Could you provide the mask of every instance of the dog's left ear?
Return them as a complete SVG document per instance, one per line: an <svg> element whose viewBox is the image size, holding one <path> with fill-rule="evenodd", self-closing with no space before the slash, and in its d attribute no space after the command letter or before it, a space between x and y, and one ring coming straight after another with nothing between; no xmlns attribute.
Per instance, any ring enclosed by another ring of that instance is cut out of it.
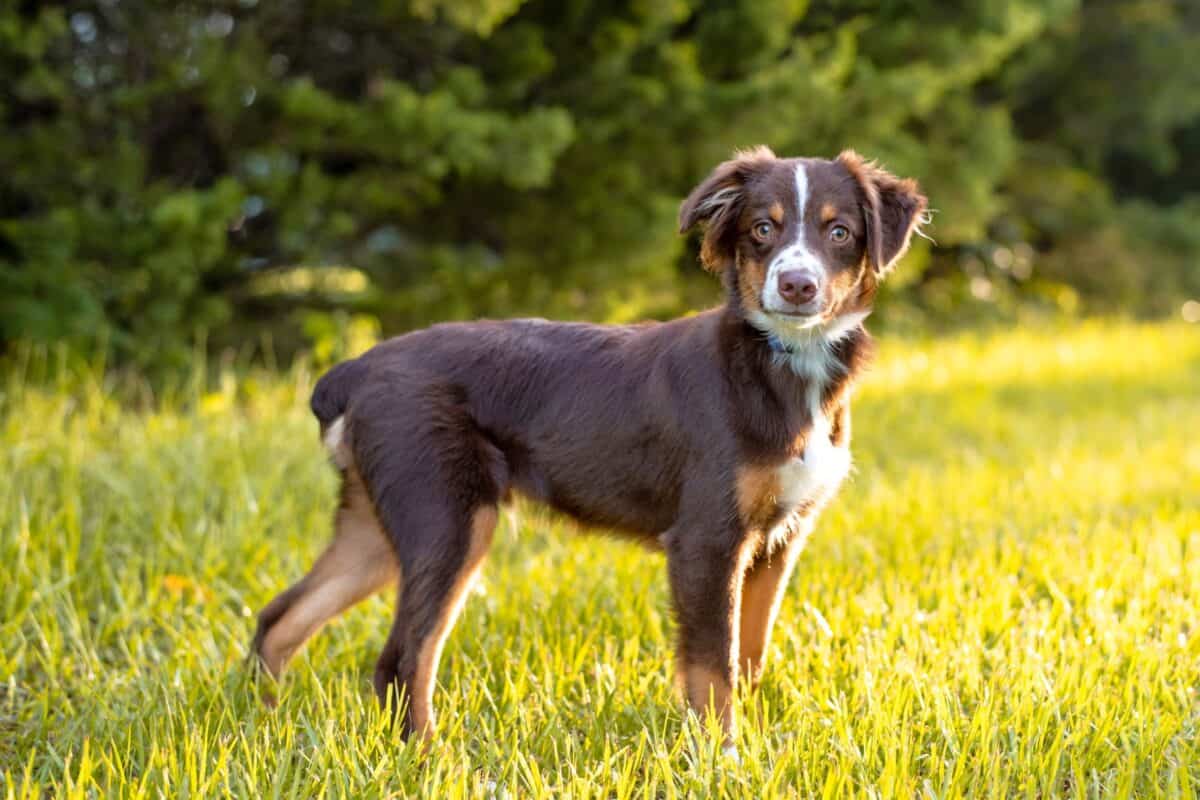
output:
<svg viewBox="0 0 1200 800"><path fill-rule="evenodd" d="M706 226L700 254L702 263L708 271L718 272L730 262L736 245L736 223L742 209L745 186L749 178L763 169L776 158L773 152L764 145L751 150L736 152L734 158L717 166L712 173L691 192L681 205L679 217L679 232L685 233L702 223Z"/></svg>
<svg viewBox="0 0 1200 800"><path fill-rule="evenodd" d="M864 215L866 220L868 257L877 278L886 275L907 250L913 234L924 220L928 202L914 180L898 178L871 161L866 161L854 151L848 150L838 155L838 161L845 166L859 184L865 198Z"/></svg>

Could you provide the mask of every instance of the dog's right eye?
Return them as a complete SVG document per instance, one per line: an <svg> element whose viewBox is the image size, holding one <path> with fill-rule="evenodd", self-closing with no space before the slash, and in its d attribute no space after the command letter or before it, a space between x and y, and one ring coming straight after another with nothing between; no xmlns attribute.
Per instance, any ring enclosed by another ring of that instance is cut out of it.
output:
<svg viewBox="0 0 1200 800"><path fill-rule="evenodd" d="M772 223L765 221L759 221L753 226L752 231L754 238L763 242L768 241L772 236L774 232L774 227Z"/></svg>

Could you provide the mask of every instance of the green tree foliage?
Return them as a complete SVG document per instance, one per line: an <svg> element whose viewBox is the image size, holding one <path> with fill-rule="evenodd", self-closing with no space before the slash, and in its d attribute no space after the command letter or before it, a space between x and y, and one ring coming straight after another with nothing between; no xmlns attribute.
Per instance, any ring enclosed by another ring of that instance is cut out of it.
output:
<svg viewBox="0 0 1200 800"><path fill-rule="evenodd" d="M1200 294L1200 242L1190 226L1200 194L1200 172L1188 156L1200 139L1200 20L1193 5L1162 0L866 3L849 0L628 0L395 0L371 4L337 0L163 4L132 0L7 4L0 15L0 340L103 337L128 354L156 362L183 355L195 329L209 329L220 342L267 329L287 344L331 308L370 312L390 331L436 319L517 312L618 317L675 313L702 301L692 253L673 228L682 193L732 148L766 142L782 153L826 154L853 146L903 173L920 176L937 212L929 231L938 243L911 258L904 290L916 305L952 308L957 288L1073 286L1090 305L1159 310L1182 293Z"/></svg>

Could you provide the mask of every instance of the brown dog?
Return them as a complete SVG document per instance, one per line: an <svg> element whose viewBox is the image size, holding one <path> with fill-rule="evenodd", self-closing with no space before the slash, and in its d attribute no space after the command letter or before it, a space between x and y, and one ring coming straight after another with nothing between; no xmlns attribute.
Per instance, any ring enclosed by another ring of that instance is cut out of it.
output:
<svg viewBox="0 0 1200 800"><path fill-rule="evenodd" d="M273 600L260 615L253 650L272 676L321 625L353 604L401 579L396 614L373 679L380 699L406 697L405 732L429 733L433 725L432 695L439 654L490 544L499 505L516 492L547 504L585 523L626 532L665 552L679 637L677 671L689 705L702 713L711 702L730 744L735 730L733 692L740 674L756 685L785 583L814 519L849 471L850 389L871 348L862 323L870 311L878 283L905 250L927 204L914 182L898 179L848 151L835 160L779 158L759 147L722 164L682 203L680 231L705 224L701 261L724 279L726 302L712 311L666 323L614 326L524 320L446 324L394 338L331 370L317 384L311 404L343 483L333 542L303 579Z"/></svg>

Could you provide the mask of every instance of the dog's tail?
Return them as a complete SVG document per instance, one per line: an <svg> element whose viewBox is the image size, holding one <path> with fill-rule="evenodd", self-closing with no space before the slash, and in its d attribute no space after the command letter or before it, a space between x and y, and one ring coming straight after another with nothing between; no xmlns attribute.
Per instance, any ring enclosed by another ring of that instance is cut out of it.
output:
<svg viewBox="0 0 1200 800"><path fill-rule="evenodd" d="M343 414L355 389L361 382L367 371L367 366L359 359L352 359L338 364L325 373L318 381L314 389L310 403L311 410L318 420L323 431L332 423Z"/></svg>

